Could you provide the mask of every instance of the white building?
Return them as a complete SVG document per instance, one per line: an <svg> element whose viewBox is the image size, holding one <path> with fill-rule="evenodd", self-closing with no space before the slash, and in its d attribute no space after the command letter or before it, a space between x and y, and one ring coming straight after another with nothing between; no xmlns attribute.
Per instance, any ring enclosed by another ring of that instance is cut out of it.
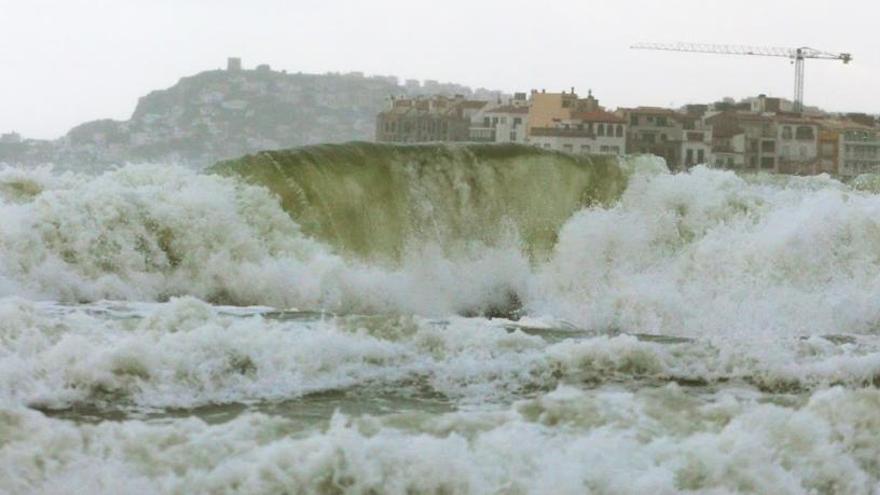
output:
<svg viewBox="0 0 880 495"><path fill-rule="evenodd" d="M626 122L622 117L600 110L588 112L572 112L570 118L556 120L554 127L533 127L528 138L530 144L538 147L571 153L621 155L625 153L626 147Z"/></svg>
<svg viewBox="0 0 880 495"><path fill-rule="evenodd" d="M777 141L779 145L778 156L781 162L804 163L816 161L818 154L818 125L812 121L801 119L779 119L777 128L778 132Z"/></svg>
<svg viewBox="0 0 880 495"><path fill-rule="evenodd" d="M866 173L880 173L880 132L871 128L863 128L861 129L849 129L840 133L839 140L839 174L843 176L854 176Z"/></svg>
<svg viewBox="0 0 880 495"><path fill-rule="evenodd" d="M685 170L695 165L712 164L715 160L712 154L713 132L712 126L706 124L699 119L684 119L683 125L680 154Z"/></svg>
<svg viewBox="0 0 880 495"><path fill-rule="evenodd" d="M529 103L524 93L517 93L505 103L488 104L477 113L471 116L471 140L482 142L509 143L523 143L527 142Z"/></svg>

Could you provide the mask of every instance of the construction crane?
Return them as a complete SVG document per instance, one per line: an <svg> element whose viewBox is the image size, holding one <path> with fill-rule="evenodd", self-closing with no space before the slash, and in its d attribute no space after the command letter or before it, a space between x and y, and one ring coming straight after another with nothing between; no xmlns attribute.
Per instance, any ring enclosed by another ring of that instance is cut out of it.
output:
<svg viewBox="0 0 880 495"><path fill-rule="evenodd" d="M794 111L799 112L803 111L804 80L804 64L806 59L841 60L845 65L852 61L852 55L848 53L831 53L807 47L793 48L771 47L690 43L676 42L678 43L639 43L630 47L634 49L658 50L684 52L724 54L729 55L744 55L788 58L793 61L795 68L794 99Z"/></svg>

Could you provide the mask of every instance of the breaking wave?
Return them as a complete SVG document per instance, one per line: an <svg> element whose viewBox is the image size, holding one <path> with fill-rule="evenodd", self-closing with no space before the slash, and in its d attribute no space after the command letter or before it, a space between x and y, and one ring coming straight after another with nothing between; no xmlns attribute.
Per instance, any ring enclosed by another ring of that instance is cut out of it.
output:
<svg viewBox="0 0 880 495"><path fill-rule="evenodd" d="M185 294L216 303L253 304L354 313L396 312L429 315L551 315L590 330L738 338L871 332L880 318L879 197L824 177L803 179L747 178L703 167L673 175L652 157L629 159L621 167L522 148L420 146L400 147L356 144L263 154L218 167L225 174L241 174L245 180L162 166L130 166L95 177L6 168L0 176L0 293L73 302L119 299L154 302Z"/></svg>
<svg viewBox="0 0 880 495"><path fill-rule="evenodd" d="M877 460L880 353L880 203L874 176L844 184L830 177L743 176L703 167L672 175L656 157L591 160L520 147L440 146L403 147L351 144L266 153L219 165L208 175L173 166L131 165L94 176L44 169L0 168L0 492L62 493L74 486L92 493L663 493L870 493L880 479Z"/></svg>

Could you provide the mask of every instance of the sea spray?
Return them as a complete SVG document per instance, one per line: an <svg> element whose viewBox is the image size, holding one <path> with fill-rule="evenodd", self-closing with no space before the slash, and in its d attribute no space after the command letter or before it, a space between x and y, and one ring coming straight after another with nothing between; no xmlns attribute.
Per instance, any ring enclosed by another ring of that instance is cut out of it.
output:
<svg viewBox="0 0 880 495"><path fill-rule="evenodd" d="M654 157L626 158L586 187L583 180L605 162L516 147L386 147L390 157L413 153L391 172L369 162L359 169L337 166L340 190L313 165L287 165L261 179L241 167L207 175L172 166L131 165L97 176L18 168L0 169L0 297L0 344L0 492L65 493L73 486L91 493L548 493L728 493L870 493L880 481L877 440L880 372L880 199L869 186L819 177L744 176L703 167L673 175ZM349 239L317 221L359 223L371 182L384 183L376 169L397 182L391 198L370 197L378 209L403 212L399 225L365 230ZM367 145L318 148L318 152L363 154ZM284 194L302 182L332 201L321 203L314 194ZM549 219L553 236L534 227L535 219ZM321 156L314 163L344 163L347 158ZM305 197L301 212L284 202ZM539 198L528 181L542 184Z"/></svg>

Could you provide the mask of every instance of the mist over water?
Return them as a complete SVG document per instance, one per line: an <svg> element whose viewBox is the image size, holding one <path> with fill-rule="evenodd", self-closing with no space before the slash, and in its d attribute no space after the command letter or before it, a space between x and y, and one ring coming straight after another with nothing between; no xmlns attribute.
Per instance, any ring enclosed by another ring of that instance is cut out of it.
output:
<svg viewBox="0 0 880 495"><path fill-rule="evenodd" d="M869 176L847 185L826 176L803 178L737 175L704 167L673 175L658 158L588 159L518 147L348 145L263 153L201 173L174 166L132 165L93 176L12 167L0 170L0 431L0 491L58 493L73 485L94 493L634 493L655 492L870 493L878 487L880 340L880 199Z"/></svg>

